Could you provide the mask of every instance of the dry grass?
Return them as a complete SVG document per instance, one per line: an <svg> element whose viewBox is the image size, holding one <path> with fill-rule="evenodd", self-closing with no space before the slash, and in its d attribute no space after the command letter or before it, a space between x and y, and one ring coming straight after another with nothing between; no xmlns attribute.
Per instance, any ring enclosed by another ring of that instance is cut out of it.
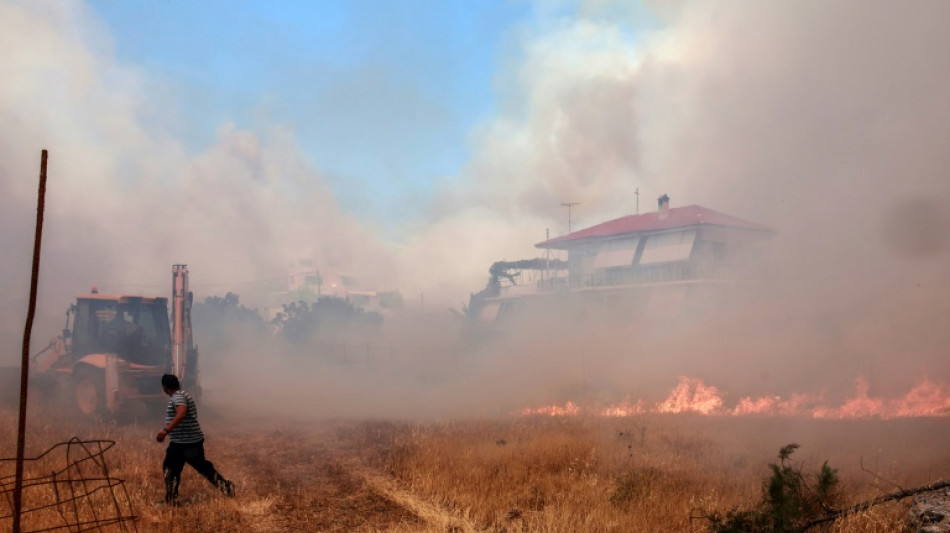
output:
<svg viewBox="0 0 950 533"><path fill-rule="evenodd" d="M429 424L362 426L363 449L372 449L373 468L386 472L408 491L469 522L478 531L530 531L547 532L596 531L639 532L703 530L703 521L690 522L690 512L701 508L710 511L749 506L758 499L769 461L773 462L780 446L794 440L805 444L800 457L815 468L827 457L841 471L847 498L853 503L901 486L908 487L933 481L950 474L950 454L934 436L950 428L946 421L925 420L896 422L831 422L660 416L634 419L538 418L502 421ZM834 524L832 532L902 532L908 501L879 507ZM866 469L875 469L878 479L862 469L862 460Z"/></svg>
<svg viewBox="0 0 950 533"><path fill-rule="evenodd" d="M28 437L29 455L70 436L111 439L119 443L107 456L112 474L125 480L142 532L230 531L241 532L315 531L470 532L621 532L704 531L703 521L690 521L691 511L746 507L758 499L761 483L780 446L793 441L803 444L797 455L811 471L827 459L840 470L848 504L888 491L950 477L950 451L944 447L950 421L826 422L779 419L742 419L667 416L615 419L537 417L489 421L413 422L365 422L339 421L304 424L239 421L205 415L207 456L239 487L234 500L219 496L205 481L186 467L182 489L183 507L172 509L157 506L163 495L160 468L164 447L154 442L154 424L81 423L50 417L32 420ZM908 502L899 502L838 521L828 531L901 533ZM13 456L15 415L9 410L0 412L0 456Z"/></svg>

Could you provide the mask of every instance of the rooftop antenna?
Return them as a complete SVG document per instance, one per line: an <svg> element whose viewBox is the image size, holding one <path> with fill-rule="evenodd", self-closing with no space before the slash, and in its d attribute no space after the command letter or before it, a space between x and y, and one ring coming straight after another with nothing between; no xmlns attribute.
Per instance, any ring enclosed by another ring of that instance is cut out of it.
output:
<svg viewBox="0 0 950 533"><path fill-rule="evenodd" d="M579 202L568 202L562 203L560 205L568 208L568 234L572 233L572 220L571 215L572 211L572 207L581 203Z"/></svg>
<svg viewBox="0 0 950 533"><path fill-rule="evenodd" d="M639 215L639 189L638 186L635 190L636 204L636 210L635 214Z"/></svg>

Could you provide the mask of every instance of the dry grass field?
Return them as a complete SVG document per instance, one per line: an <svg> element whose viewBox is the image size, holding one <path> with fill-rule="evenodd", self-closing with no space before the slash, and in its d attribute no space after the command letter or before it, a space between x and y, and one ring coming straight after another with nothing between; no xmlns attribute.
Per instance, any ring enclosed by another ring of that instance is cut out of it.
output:
<svg viewBox="0 0 950 533"><path fill-rule="evenodd" d="M353 532L619 532L706 531L706 522L689 518L697 512L750 506L758 500L762 482L781 445L796 441L803 447L793 456L812 472L825 460L840 471L845 505L900 488L907 488L950 477L950 421L942 419L875 421L819 421L799 419L672 415L619 418L563 417L518 417L496 420L416 421L254 421L230 415L203 413L208 458L239 487L235 499L222 497L186 466L182 490L183 507L171 509L157 505L163 494L160 466L164 446L153 441L156 424L122 425L107 422L85 423L54 418L32 419L27 440L28 456L71 436L116 440L117 444L106 456L112 475L125 480L140 532ZM885 505L835 523L825 531L848 533L901 533L909 500ZM14 456L15 412L0 411L2 457ZM54 525L25 523L26 528Z"/></svg>

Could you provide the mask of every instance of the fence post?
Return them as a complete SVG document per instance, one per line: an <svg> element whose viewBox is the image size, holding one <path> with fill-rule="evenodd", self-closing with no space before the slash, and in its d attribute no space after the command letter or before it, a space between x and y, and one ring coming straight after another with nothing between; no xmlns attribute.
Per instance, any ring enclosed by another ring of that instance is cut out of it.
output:
<svg viewBox="0 0 950 533"><path fill-rule="evenodd" d="M13 522L13 533L21 533L21 521L23 478L23 466L25 451L25 435L29 366L29 356L32 327L35 315L42 235L42 230L45 202L48 151L44 149L41 153L41 162L32 268L29 304L23 339L20 386L19 409L15 471Z"/></svg>

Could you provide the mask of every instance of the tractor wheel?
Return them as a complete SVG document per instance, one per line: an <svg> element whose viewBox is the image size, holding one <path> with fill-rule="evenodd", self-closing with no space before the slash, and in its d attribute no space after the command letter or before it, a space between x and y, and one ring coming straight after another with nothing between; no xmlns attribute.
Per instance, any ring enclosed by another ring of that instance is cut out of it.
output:
<svg viewBox="0 0 950 533"><path fill-rule="evenodd" d="M79 369L74 372L74 396L76 408L80 415L90 416L102 414L105 409L104 378L104 373L99 369Z"/></svg>

